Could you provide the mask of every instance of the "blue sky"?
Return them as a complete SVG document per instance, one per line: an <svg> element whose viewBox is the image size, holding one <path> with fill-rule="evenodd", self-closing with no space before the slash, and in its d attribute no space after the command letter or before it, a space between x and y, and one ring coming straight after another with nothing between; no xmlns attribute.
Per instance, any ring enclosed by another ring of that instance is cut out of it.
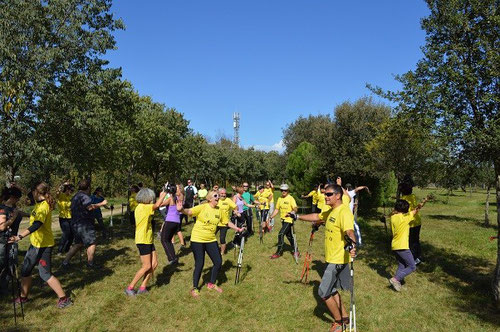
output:
<svg viewBox="0 0 500 332"><path fill-rule="evenodd" d="M260 149L278 149L283 129L301 115L332 114L335 106L347 100L353 101L371 93L364 85L368 83L392 90L399 87L392 77L413 68L422 55L420 48L424 43L425 35L420 28L420 19L429 13L424 1L382 0L374 1L306 0L199 1L183 0L115 1L112 8L113 13L124 20L127 30L116 32L117 48L106 55L112 67L122 67L124 78L131 81L141 95L150 95L156 101L161 102L182 112L194 130L213 139L221 135L233 137L232 113L238 111L241 116L240 138L242 147L254 146Z"/></svg>

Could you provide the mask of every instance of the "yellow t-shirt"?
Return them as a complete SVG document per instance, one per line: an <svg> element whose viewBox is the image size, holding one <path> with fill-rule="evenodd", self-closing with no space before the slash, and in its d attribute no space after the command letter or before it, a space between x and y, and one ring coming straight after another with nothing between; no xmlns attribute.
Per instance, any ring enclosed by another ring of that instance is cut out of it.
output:
<svg viewBox="0 0 500 332"><path fill-rule="evenodd" d="M264 197L268 197L269 201L270 204L274 199L274 194L272 189L270 188L266 188L265 187L264 192L266 196Z"/></svg>
<svg viewBox="0 0 500 332"><path fill-rule="evenodd" d="M71 196L63 193L59 193L56 198L57 203L59 211L59 217L62 218L70 219L71 217Z"/></svg>
<svg viewBox="0 0 500 332"><path fill-rule="evenodd" d="M334 264L345 264L349 262L350 257L349 252L345 251L344 248L346 244L344 237L346 230L354 230L354 217L348 205L342 204L341 205L332 210L330 206L329 209L324 209L320 216L321 220L325 221L325 258L326 262Z"/></svg>
<svg viewBox="0 0 500 332"><path fill-rule="evenodd" d="M409 211L412 211L416 209L418 205L416 197L413 193L409 195L405 195L401 196L401 199L406 200L409 204ZM418 212L414 215L413 219L410 224L410 227L414 227L422 225L420 213Z"/></svg>
<svg viewBox="0 0 500 332"><path fill-rule="evenodd" d="M138 206L138 202L136 201L136 197L137 193L131 193L130 197L129 198L129 207L131 212L134 212L137 206Z"/></svg>
<svg viewBox="0 0 500 332"><path fill-rule="evenodd" d="M54 240L53 233L51 227L52 219L52 215L50 207L48 203L44 200L36 203L34 208L32 212L31 212L29 225L31 226L36 220L42 222L42 226L37 230L30 235L30 242L34 247L41 248L46 247L50 247L54 246Z"/></svg>
<svg viewBox="0 0 500 332"><path fill-rule="evenodd" d="M409 228L410 228L409 224L414 220L414 216L413 211L404 214L402 213L398 213L391 216L391 228L393 236L391 247L392 250L400 250L409 249Z"/></svg>
<svg viewBox="0 0 500 332"><path fill-rule="evenodd" d="M270 202L269 195L271 195L272 194L268 191L267 193L264 189L262 193L259 190L254 196L254 198L256 198L260 204L259 207L260 210L269 209L270 207Z"/></svg>
<svg viewBox="0 0 500 332"><path fill-rule="evenodd" d="M207 243L216 241L215 233L216 233L217 226L221 221L222 213L219 207L212 208L209 203L205 203L194 207L191 209L193 217L196 217L196 222L192 230L191 237L191 241L194 242Z"/></svg>
<svg viewBox="0 0 500 332"><path fill-rule="evenodd" d="M317 208L321 210L322 212L326 205L324 192L323 194L319 191L317 191ZM327 208L326 210L328 210Z"/></svg>
<svg viewBox="0 0 500 332"><path fill-rule="evenodd" d="M154 215L153 204L141 204L143 203L137 205L135 209L135 221L136 225L135 236L135 244L153 244L152 216Z"/></svg>
<svg viewBox="0 0 500 332"><path fill-rule="evenodd" d="M200 200L205 200L206 197L208 193L207 189L202 189L198 190L198 193L197 193Z"/></svg>
<svg viewBox="0 0 500 332"><path fill-rule="evenodd" d="M220 226L224 227L227 226L228 222L229 222L232 210L236 209L237 207L233 200L227 197L223 200L219 200L218 204L219 210L220 208L221 218L219 224L216 226Z"/></svg>
<svg viewBox="0 0 500 332"><path fill-rule="evenodd" d="M343 192L342 199L342 204L349 206L349 204L351 200L351 199L348 194L344 193Z"/></svg>
<svg viewBox="0 0 500 332"><path fill-rule="evenodd" d="M286 217L286 215L294 210L297 206L295 199L290 195L289 194L285 197L279 197L276 204L276 209L280 211L280 219L284 221L289 223L293 223L293 219L290 217Z"/></svg>
<svg viewBox="0 0 500 332"><path fill-rule="evenodd" d="M312 197L312 203L313 205L317 205L318 201L318 194L317 190L312 190L311 193L310 191L306 197Z"/></svg>

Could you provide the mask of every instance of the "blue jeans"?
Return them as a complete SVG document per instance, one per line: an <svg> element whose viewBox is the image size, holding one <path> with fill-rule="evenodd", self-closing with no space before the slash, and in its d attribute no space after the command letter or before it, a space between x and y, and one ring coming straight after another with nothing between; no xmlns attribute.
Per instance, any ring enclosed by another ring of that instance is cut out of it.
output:
<svg viewBox="0 0 500 332"><path fill-rule="evenodd" d="M398 262L398 268L395 277L400 283L408 275L416 270L416 265L411 252L408 248L404 250L393 250L393 251Z"/></svg>

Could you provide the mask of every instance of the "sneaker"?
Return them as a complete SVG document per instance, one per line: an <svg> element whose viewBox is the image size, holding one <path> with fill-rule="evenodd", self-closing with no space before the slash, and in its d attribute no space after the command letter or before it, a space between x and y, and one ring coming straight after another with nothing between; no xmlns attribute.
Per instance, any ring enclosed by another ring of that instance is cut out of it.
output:
<svg viewBox="0 0 500 332"><path fill-rule="evenodd" d="M415 259L415 264L418 265L423 262L418 258Z"/></svg>
<svg viewBox="0 0 500 332"><path fill-rule="evenodd" d="M270 256L270 259L276 259L282 256L278 254L272 254L274 255Z"/></svg>
<svg viewBox="0 0 500 332"><path fill-rule="evenodd" d="M391 278L390 280L389 278L389 281L393 288L398 292L402 291L401 290L401 283L397 280L395 278Z"/></svg>
<svg viewBox="0 0 500 332"><path fill-rule="evenodd" d="M141 289L140 287L136 293L138 295L142 294L146 294L150 292L146 289Z"/></svg>
<svg viewBox="0 0 500 332"><path fill-rule="evenodd" d="M208 289L214 290L218 292L218 293L222 293L224 291L221 288L216 285L212 283L208 283L207 286Z"/></svg>
<svg viewBox="0 0 500 332"><path fill-rule="evenodd" d="M124 291L127 296L134 296L136 295L136 291L133 289L126 288L125 291Z"/></svg>
<svg viewBox="0 0 500 332"><path fill-rule="evenodd" d="M23 304L28 302L30 300L26 297L18 296L20 297L18 297L13 301L17 304L21 304L21 303Z"/></svg>
<svg viewBox="0 0 500 332"><path fill-rule="evenodd" d="M94 263L93 262L91 263L87 262L86 265L87 268L90 269L96 269L99 267Z"/></svg>
<svg viewBox="0 0 500 332"><path fill-rule="evenodd" d="M199 298L200 296L199 290L197 288L193 288L190 292L191 296L194 298Z"/></svg>
<svg viewBox="0 0 500 332"><path fill-rule="evenodd" d="M342 324L340 324L336 322L333 322L331 328L330 326L329 332L339 332L343 331L343 327Z"/></svg>
<svg viewBox="0 0 500 332"><path fill-rule="evenodd" d="M65 297L60 299L59 299L57 304L57 308L61 309L69 306L73 304L73 303L70 297Z"/></svg>
<svg viewBox="0 0 500 332"><path fill-rule="evenodd" d="M300 256L300 252L296 251L298 252L294 252L293 256L295 257L293 258L299 258Z"/></svg>

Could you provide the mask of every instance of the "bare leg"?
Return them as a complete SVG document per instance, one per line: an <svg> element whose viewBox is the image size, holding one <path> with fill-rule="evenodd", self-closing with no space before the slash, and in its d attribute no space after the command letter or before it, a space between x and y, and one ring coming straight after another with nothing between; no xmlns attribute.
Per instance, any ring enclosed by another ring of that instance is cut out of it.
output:
<svg viewBox="0 0 500 332"><path fill-rule="evenodd" d="M221 255L224 255L226 250L226 244L221 244Z"/></svg>
<svg viewBox="0 0 500 332"><path fill-rule="evenodd" d="M137 272L132 281L129 285L129 288L134 288L137 283L151 268L151 254L149 255L141 255L140 257L142 265L142 266Z"/></svg>
<svg viewBox="0 0 500 332"><path fill-rule="evenodd" d="M151 279L152 275L158 264L156 251L153 251L151 255L151 268L150 270L146 272L144 279L141 285L141 287L143 287L145 288L150 279Z"/></svg>
<svg viewBox="0 0 500 332"><path fill-rule="evenodd" d="M63 264L65 264L69 263L70 259L83 247L83 244L79 243L80 244L75 244L72 246L71 247L66 256L63 262Z"/></svg>
<svg viewBox="0 0 500 332"><path fill-rule="evenodd" d="M59 281L55 276L51 276L47 281L47 284L52 288L59 298L65 297L66 295Z"/></svg>
<svg viewBox="0 0 500 332"><path fill-rule="evenodd" d="M338 308L340 308L342 317L348 317L348 313L346 311L345 307L342 302L340 296L341 295L337 292L332 298L334 299L336 303Z"/></svg>
<svg viewBox="0 0 500 332"><path fill-rule="evenodd" d="M332 296L325 300L324 301L327 307L332 315L334 319L334 320L338 322L342 320L342 318L340 310L337 302L335 301L334 296ZM339 294L337 293L335 296L336 296Z"/></svg>
<svg viewBox="0 0 500 332"><path fill-rule="evenodd" d="M178 233L177 231L178 238L179 236L179 240L181 244L181 245L185 246L186 245L185 242L183 235L181 231L179 231Z"/></svg>
<svg viewBox="0 0 500 332"><path fill-rule="evenodd" d="M96 249L96 244L91 244L87 249L88 264L93 262Z"/></svg>
<svg viewBox="0 0 500 332"><path fill-rule="evenodd" d="M32 277L30 276L28 277L22 277L21 280L21 297L25 298L26 297L28 296L30 288L31 288L32 281Z"/></svg>

